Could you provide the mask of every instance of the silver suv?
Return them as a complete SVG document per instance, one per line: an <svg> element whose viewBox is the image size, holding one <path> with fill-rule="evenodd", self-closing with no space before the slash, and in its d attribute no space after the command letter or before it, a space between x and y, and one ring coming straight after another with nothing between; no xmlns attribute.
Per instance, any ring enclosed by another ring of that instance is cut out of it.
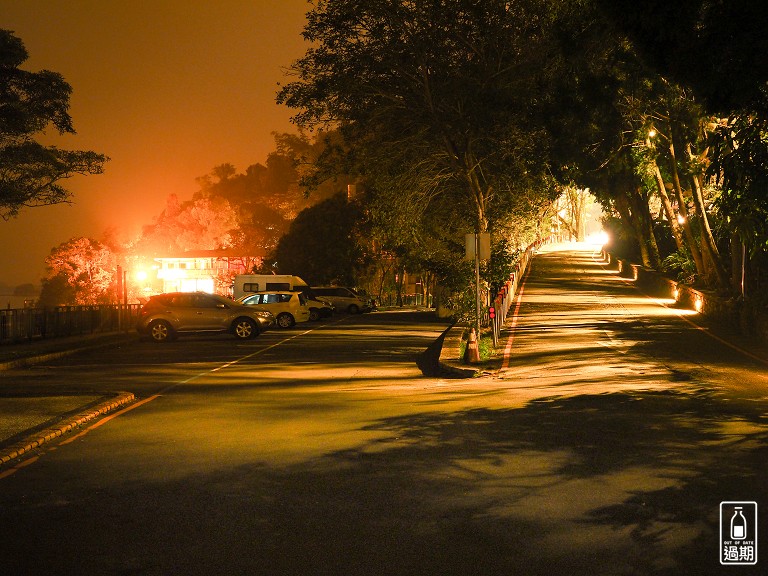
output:
<svg viewBox="0 0 768 576"><path fill-rule="evenodd" d="M263 330L275 324L275 317L271 312L252 306L245 306L222 296L199 292L190 293L176 292L152 296L141 308L136 328L140 334L149 335L154 342L164 342L175 338L181 333L216 332L228 332L240 339L248 339L256 336Z"/></svg>
<svg viewBox="0 0 768 576"><path fill-rule="evenodd" d="M324 287L312 287L313 293L318 296L330 301L338 311L345 311L354 314L371 311L373 308L371 300L365 296L356 292L350 288L337 286L326 286Z"/></svg>

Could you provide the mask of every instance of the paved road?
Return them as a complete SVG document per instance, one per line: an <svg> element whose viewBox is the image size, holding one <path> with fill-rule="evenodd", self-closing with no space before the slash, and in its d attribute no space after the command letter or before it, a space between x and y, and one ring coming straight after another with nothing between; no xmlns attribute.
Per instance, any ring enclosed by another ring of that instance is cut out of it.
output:
<svg viewBox="0 0 768 576"><path fill-rule="evenodd" d="M181 341L168 358L161 347L137 345L144 359L118 350L16 373L30 383L65 376L121 390L132 383L145 403L44 450L39 459L0 482L0 522L4 573L153 574L411 574L416 575L525 574L613 575L766 573L761 559L757 567L723 568L719 562L719 503L724 500L757 500L764 531L768 468L768 381L760 350L749 356L702 331L672 310L645 297L600 264L588 251L540 252L525 284L520 311L505 364L492 376L463 381L424 377L413 361L444 326L408 315L368 315L279 342L250 343L233 355L230 341L192 342L196 357L184 359Z"/></svg>

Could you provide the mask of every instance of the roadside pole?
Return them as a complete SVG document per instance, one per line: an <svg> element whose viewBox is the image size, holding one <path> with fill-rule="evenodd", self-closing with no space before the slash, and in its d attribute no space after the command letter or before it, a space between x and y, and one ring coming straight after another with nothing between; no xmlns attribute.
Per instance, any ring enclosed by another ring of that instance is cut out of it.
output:
<svg viewBox="0 0 768 576"><path fill-rule="evenodd" d="M475 293L476 315L476 334L479 341L481 324L480 315L481 310L480 291L480 276L479 272L480 252L480 235L477 233L474 234L475 274Z"/></svg>

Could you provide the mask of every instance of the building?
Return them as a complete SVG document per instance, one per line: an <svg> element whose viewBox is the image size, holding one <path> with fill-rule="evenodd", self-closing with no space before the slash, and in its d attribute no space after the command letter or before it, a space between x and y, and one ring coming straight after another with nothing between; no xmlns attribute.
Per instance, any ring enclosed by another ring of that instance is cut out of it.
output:
<svg viewBox="0 0 768 576"><path fill-rule="evenodd" d="M147 274L145 282L146 286L142 287L144 292L171 292L178 291L187 292L200 291L231 296L234 277L238 274L249 273L263 262L264 254L244 256L241 252L229 249L222 250L200 250L185 252L178 255L171 255L154 258L156 274Z"/></svg>

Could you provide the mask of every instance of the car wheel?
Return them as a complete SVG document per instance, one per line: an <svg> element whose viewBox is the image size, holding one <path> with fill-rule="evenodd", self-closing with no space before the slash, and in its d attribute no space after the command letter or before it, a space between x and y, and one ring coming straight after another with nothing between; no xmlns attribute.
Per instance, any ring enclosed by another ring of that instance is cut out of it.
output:
<svg viewBox="0 0 768 576"><path fill-rule="evenodd" d="M172 328L168 322L161 320L155 320L150 323L148 329L151 339L155 342L161 343L173 339L174 335Z"/></svg>
<svg viewBox="0 0 768 576"><path fill-rule="evenodd" d="M311 321L317 321L320 319L321 315L319 310L315 308L311 308L310 310L309 319Z"/></svg>
<svg viewBox="0 0 768 576"><path fill-rule="evenodd" d="M351 314L358 314L359 312L359 308L357 305L353 304L351 304L348 308L348 312Z"/></svg>
<svg viewBox="0 0 768 576"><path fill-rule="evenodd" d="M239 339L249 339L258 335L258 328L255 322L248 318L238 318L233 325L233 334Z"/></svg>
<svg viewBox="0 0 768 576"><path fill-rule="evenodd" d="M290 314L285 312L278 315L276 319L278 325L282 328L287 328L292 327L295 323L294 317Z"/></svg>

